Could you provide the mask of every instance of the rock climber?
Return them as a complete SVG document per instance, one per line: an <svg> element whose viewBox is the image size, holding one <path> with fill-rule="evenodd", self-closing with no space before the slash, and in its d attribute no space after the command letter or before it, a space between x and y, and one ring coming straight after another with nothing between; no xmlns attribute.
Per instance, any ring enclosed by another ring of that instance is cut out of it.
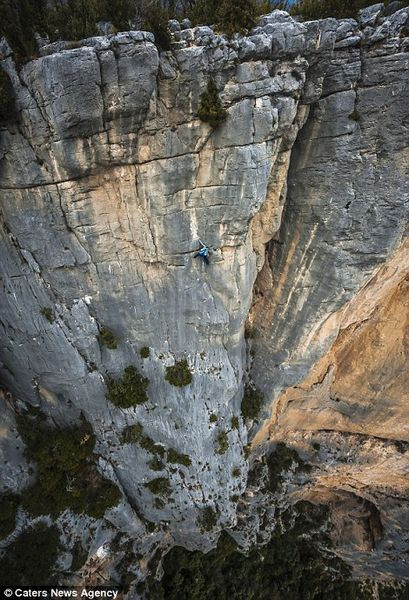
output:
<svg viewBox="0 0 409 600"><path fill-rule="evenodd" d="M202 257L206 264L208 265L209 263L208 254L209 256L209 249L199 238L199 242L201 246L201 248L195 253L194 258L198 257Z"/></svg>

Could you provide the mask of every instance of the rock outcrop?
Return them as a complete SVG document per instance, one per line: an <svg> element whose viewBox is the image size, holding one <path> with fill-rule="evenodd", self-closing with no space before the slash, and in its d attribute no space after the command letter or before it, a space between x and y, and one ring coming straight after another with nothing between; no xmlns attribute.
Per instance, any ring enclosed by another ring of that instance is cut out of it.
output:
<svg viewBox="0 0 409 600"><path fill-rule="evenodd" d="M280 503L303 499L332 506L333 537L340 554L355 564L360 573L409 577L405 556L408 550L406 446L393 443L408 442L407 364L408 190L408 8L385 16L380 9L356 21L328 19L299 24L281 10L265 16L250 35L229 40L208 27L181 29L172 21L172 50L159 53L151 33L131 32L42 47L42 56L16 71L6 42L0 48L1 66L12 79L19 115L18 122L0 130L1 238L1 374L5 388L19 400L13 403L4 396L2 448L5 478L2 488L22 493L33 477L17 440L14 413L24 405L36 406L58 427L76 423L83 414L96 435L100 471L120 488L124 500L100 521L66 512L59 517L70 549L79 536L97 567L109 571L113 562L108 546L119 533L135 552L148 556L153 548L179 543L191 549L211 549L221 528L230 528L245 545L257 486L247 486L248 462L244 451L250 430L256 459L273 443L284 440L314 466L308 477L290 481ZM130 364L149 379L148 402L128 408L117 407L106 397L108 379L121 377ZM228 117L216 130L197 118L200 99L210 79L214 80ZM265 393L264 422L258 427L239 415L244 384L250 377ZM136 443L124 443L123 429L137 424L161 448L162 464L152 471L152 451ZM167 367L185 359L193 380L178 388L165 379ZM200 237L211 247L210 266L193 257ZM97 340L104 327L113 332L117 348L109 349ZM146 484L160 477L170 492L158 497ZM139 580L147 573L145 558L132 566ZM206 509L214 518L207 532L202 525ZM28 516L20 511L17 523L21 529ZM350 533L341 523L352 520ZM169 458L184 455L182 463Z"/></svg>

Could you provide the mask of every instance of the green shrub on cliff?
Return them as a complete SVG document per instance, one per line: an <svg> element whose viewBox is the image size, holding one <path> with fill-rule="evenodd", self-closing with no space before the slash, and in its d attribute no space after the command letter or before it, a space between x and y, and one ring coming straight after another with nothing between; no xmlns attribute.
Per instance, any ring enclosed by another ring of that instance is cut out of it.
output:
<svg viewBox="0 0 409 600"><path fill-rule="evenodd" d="M10 79L4 70L0 66L0 125L13 122L17 119L17 113L14 94L12 86Z"/></svg>
<svg viewBox="0 0 409 600"><path fill-rule="evenodd" d="M5 492L0 494L0 540L6 537L14 531L16 518L17 509L20 502L20 497L13 493L9 492Z"/></svg>
<svg viewBox="0 0 409 600"><path fill-rule="evenodd" d="M183 465L187 467L191 465L191 461L190 457L186 454L181 453L174 449L175 448L170 448L167 452L167 461L170 463L179 464Z"/></svg>
<svg viewBox="0 0 409 600"><path fill-rule="evenodd" d="M201 511L196 521L197 525L202 532L208 532L212 530L217 524L218 517L218 513L211 507L204 507Z"/></svg>
<svg viewBox="0 0 409 600"><path fill-rule="evenodd" d="M241 405L241 413L244 419L256 419L259 415L264 397L263 393L255 386L252 384L248 384L245 388L243 397Z"/></svg>
<svg viewBox="0 0 409 600"><path fill-rule="evenodd" d="M155 42L158 47L163 50L170 50L170 36L167 25L169 20L171 19L173 15L171 10L158 0L155 0L150 3L149 10L146 11L143 23L143 29L152 32L155 37Z"/></svg>
<svg viewBox="0 0 409 600"><path fill-rule="evenodd" d="M226 119L227 115L227 111L222 106L215 83L211 78L207 85L207 89L202 93L198 114L199 118L203 121L209 123L212 127L216 127Z"/></svg>
<svg viewBox="0 0 409 600"><path fill-rule="evenodd" d="M216 441L216 453L221 455L226 453L229 447L229 444L227 432L223 431L218 434Z"/></svg>
<svg viewBox="0 0 409 600"><path fill-rule="evenodd" d="M39 523L23 531L7 549L5 554L0 561L0 579L3 585L44 585L54 583L56 561L60 550L59 532L56 526L49 527L43 523Z"/></svg>
<svg viewBox="0 0 409 600"><path fill-rule="evenodd" d="M194 26L199 25L214 25L216 30L231 37L234 33L244 33L256 25L257 19L260 15L268 13L275 9L285 9L287 5L286 1L274 0L270 1L266 0L196 0L195 2L191 2L188 15Z"/></svg>
<svg viewBox="0 0 409 600"><path fill-rule="evenodd" d="M117 340L115 336L111 330L107 327L103 326L105 327L102 327L98 336L98 340L101 346L104 346L111 350L117 349Z"/></svg>
<svg viewBox="0 0 409 600"><path fill-rule="evenodd" d="M268 476L268 481L267 486L270 491L274 492L280 489L283 479L283 474L289 470L295 464L295 471L303 471L308 472L311 470L311 466L300 457L296 450L287 446L283 442L279 442L274 451L269 454L267 458Z"/></svg>
<svg viewBox="0 0 409 600"><path fill-rule="evenodd" d="M259 3L255 0L222 0L219 4L216 14L217 18L216 23L218 29L230 37L235 33L244 33L251 29L255 24L260 13L259 8ZM265 4L262 5L265 9Z"/></svg>
<svg viewBox="0 0 409 600"><path fill-rule="evenodd" d="M166 498L170 495L172 490L168 479L164 477L160 477L152 480L144 484L147 489L149 489L152 494L157 496Z"/></svg>
<svg viewBox="0 0 409 600"><path fill-rule="evenodd" d="M55 312L49 307L42 307L40 312L48 322L52 324L55 320Z"/></svg>
<svg viewBox="0 0 409 600"><path fill-rule="evenodd" d="M147 596L152 600L229 600L368 600L367 596L360 593L360 584L351 580L351 569L337 557L323 548L331 546L331 541L322 531L326 522L326 511L312 504L300 502L277 517L286 527L275 527L270 541L266 544L252 547L244 554L226 531L221 534L216 548L209 552L189 551L179 546L174 547L164 557L162 565L164 575L158 583L152 575L147 582ZM203 530L210 530L216 525L212 509L205 514ZM201 527L202 522L199 518L197 524Z"/></svg>
<svg viewBox="0 0 409 600"><path fill-rule="evenodd" d="M88 557L88 553L82 546L81 542L77 541L74 545L71 551L72 557L70 569L73 572L77 572L82 568L86 561Z"/></svg>
<svg viewBox="0 0 409 600"><path fill-rule="evenodd" d="M305 19L320 19L329 17L342 18L356 18L360 9L370 6L374 4L374 0L299 0L291 9L291 14L300 16Z"/></svg>
<svg viewBox="0 0 409 600"><path fill-rule="evenodd" d="M109 377L107 380L107 390L106 397L114 404L122 408L128 408L148 401L148 397L146 392L149 382L147 378L141 375L134 366L129 366L124 371L123 378L113 378Z"/></svg>
<svg viewBox="0 0 409 600"><path fill-rule="evenodd" d="M46 32L47 28L47 16L49 11L47 0L4 0L0 0L0 35L6 38L14 53L14 58L17 64L19 65L31 58L35 58L38 54L37 45L35 38L35 32L42 34Z"/></svg>
<svg viewBox="0 0 409 600"><path fill-rule="evenodd" d="M18 431L26 446L24 453L28 460L35 462L36 468L36 480L24 492L22 499L23 506L32 516L47 515L57 516L67 508L78 514L85 513L96 518L102 518L107 509L117 504L121 498L121 494L115 485L100 474L96 466L96 457L93 453L95 442L95 438L88 423L84 422L78 427L70 427L62 429L51 428L44 420L34 419L27 415L17 415Z"/></svg>
<svg viewBox="0 0 409 600"><path fill-rule="evenodd" d="M149 357L150 353L150 351L149 347L145 346L140 349L140 354L141 358L145 359Z"/></svg>
<svg viewBox="0 0 409 600"><path fill-rule="evenodd" d="M184 360L176 361L174 365L166 367L166 371L165 378L170 384L177 387L181 387L189 385L192 381L192 374L190 370L186 359L182 359Z"/></svg>
<svg viewBox="0 0 409 600"><path fill-rule="evenodd" d="M237 416L233 416L231 419L231 425L232 429L239 430L239 428L240 424L239 419Z"/></svg>
<svg viewBox="0 0 409 600"><path fill-rule="evenodd" d="M164 464L159 458L155 456L155 457L148 462L148 467L154 471L161 471L165 469L165 465Z"/></svg>
<svg viewBox="0 0 409 600"><path fill-rule="evenodd" d="M122 432L121 437L121 441L128 444L137 443L144 449L148 452L159 456L163 458L165 454L165 448L159 444L157 444L148 436L144 432L143 427L140 423L136 423L136 424L125 427Z"/></svg>

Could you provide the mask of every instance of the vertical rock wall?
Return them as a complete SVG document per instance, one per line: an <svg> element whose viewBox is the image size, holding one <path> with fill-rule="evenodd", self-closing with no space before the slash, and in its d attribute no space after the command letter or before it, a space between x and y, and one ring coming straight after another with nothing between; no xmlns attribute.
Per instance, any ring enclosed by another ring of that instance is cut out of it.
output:
<svg viewBox="0 0 409 600"><path fill-rule="evenodd" d="M210 548L212 536L200 530L196 521L206 506L216 511L218 528L236 526L238 497L245 491L248 465L243 453L248 433L239 413L247 362L244 327L248 314L256 334L252 376L265 392L269 405L280 391L300 380L338 333L338 324L319 337L324 322L357 292L378 266L400 245L407 224L406 155L407 39L400 35L409 15L402 9L375 27L335 19L299 24L280 11L267 15L250 35L229 41L206 27L174 31L172 51L159 54L150 33L132 32L85 40L73 49L66 43L43 48L41 57L16 72L6 43L1 46L1 66L12 76L20 118L18 123L0 131L1 225L1 373L5 386L23 402L37 406L58 425L76 422L82 411L97 436L100 470L117 483L125 496L121 506L109 512L92 540L94 549L114 535L115 528L131 534L141 549L147 534L141 519L165 525L173 540L194 547ZM127 365L134 365L149 379L148 404L121 410L105 397L107 376L120 376ZM123 427L140 422L153 441L188 455L192 466L165 465L162 474L149 469L150 454L138 445L121 443ZM20 451L15 450L12 410L7 417L8 431L2 441L7 462L5 488L23 488L30 477ZM197 118L200 97L212 77L229 116L215 131ZM176 389L165 380L165 368L186 357L194 378L189 386ZM160 508L144 484L158 475L169 479L172 495ZM116 351L100 347L96 336L104 325L119 339ZM211 247L210 266L192 257L201 237ZM69 517L73 535L84 527L82 519ZM219 434L227 434L227 451L217 452ZM56 313L50 324L41 312L46 306ZM150 357L142 359L139 349L148 346ZM232 427L232 416L239 416L239 428Z"/></svg>

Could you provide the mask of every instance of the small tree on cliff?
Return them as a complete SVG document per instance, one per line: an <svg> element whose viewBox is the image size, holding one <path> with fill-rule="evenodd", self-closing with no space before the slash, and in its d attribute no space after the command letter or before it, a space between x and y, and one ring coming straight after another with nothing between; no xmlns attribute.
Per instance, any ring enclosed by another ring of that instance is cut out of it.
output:
<svg viewBox="0 0 409 600"><path fill-rule="evenodd" d="M257 20L257 16L260 14L259 5L256 0L223 0L216 14L216 24L219 29L230 37L235 33L243 33L247 30L251 29L255 24Z"/></svg>
<svg viewBox="0 0 409 600"><path fill-rule="evenodd" d="M14 94L11 82L7 74L0 68L0 125L4 123L10 122L15 120L17 116Z"/></svg>
<svg viewBox="0 0 409 600"><path fill-rule="evenodd" d="M301 0L292 7L290 11L292 15L298 15L306 19L320 19L329 17L342 18L356 18L360 9L362 9L375 3L374 0Z"/></svg>
<svg viewBox="0 0 409 600"><path fill-rule="evenodd" d="M201 100L198 112L198 115L201 120L209 123L213 127L215 127L225 120L228 112L222 106L215 83L211 78L207 85L207 89L201 96Z"/></svg>
<svg viewBox="0 0 409 600"><path fill-rule="evenodd" d="M275 9L285 9L287 5L286 0L195 0L188 11L188 15L194 25L215 25L220 32L225 33L230 37L235 33L243 33L255 25L259 15L268 13Z"/></svg>

